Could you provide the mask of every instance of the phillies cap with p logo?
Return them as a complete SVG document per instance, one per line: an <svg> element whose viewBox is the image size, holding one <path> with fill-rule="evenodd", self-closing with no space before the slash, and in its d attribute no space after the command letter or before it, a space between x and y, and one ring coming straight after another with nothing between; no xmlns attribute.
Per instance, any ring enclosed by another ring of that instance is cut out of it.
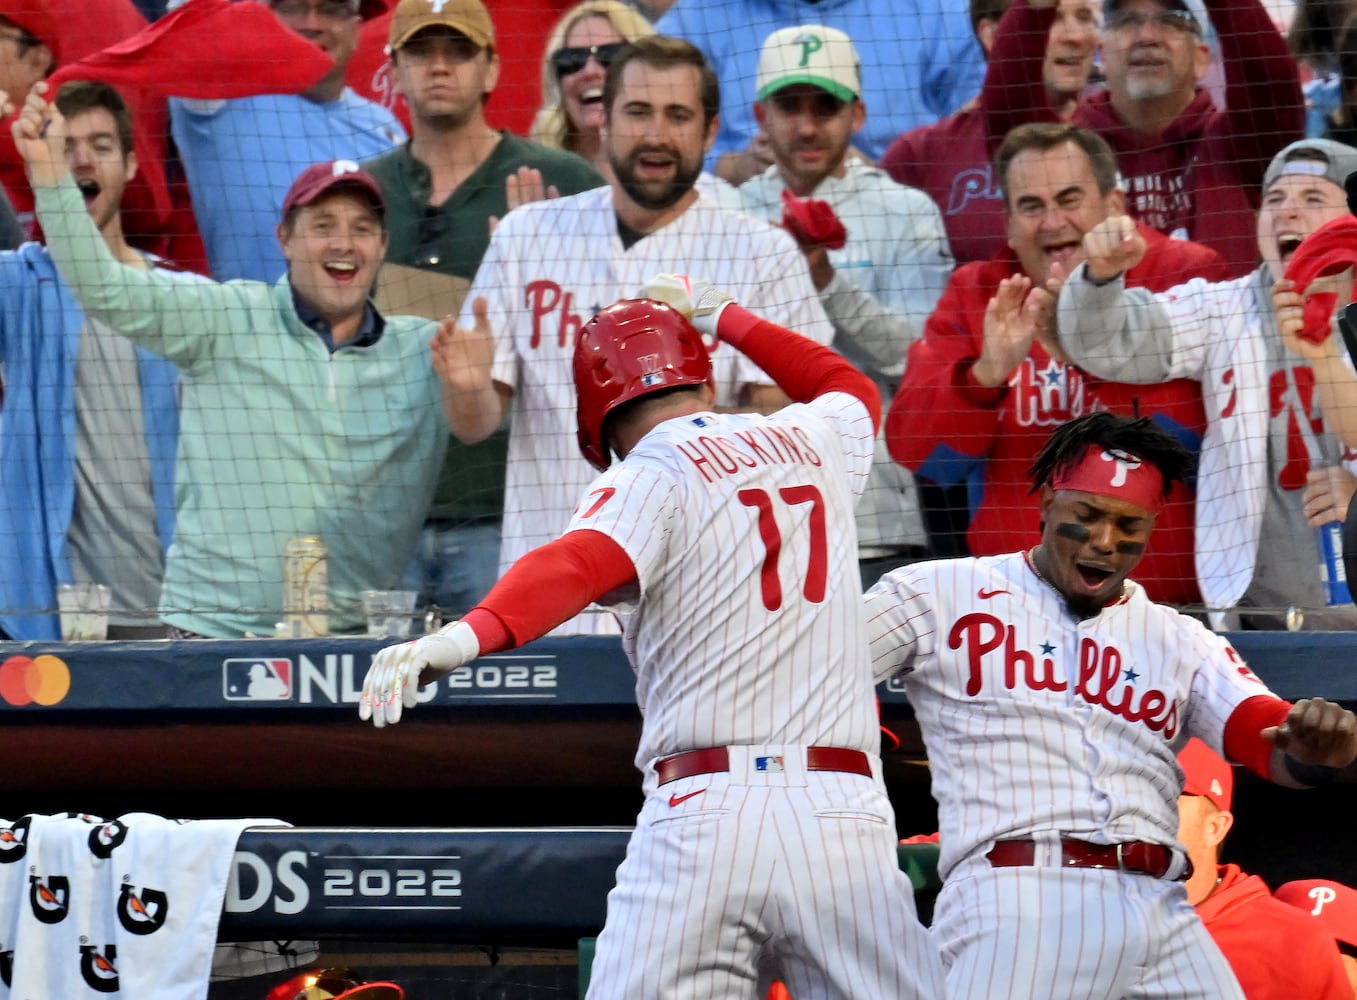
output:
<svg viewBox="0 0 1357 1000"><path fill-rule="evenodd" d="M1357 890L1338 882L1322 879L1311 879L1288 882L1278 887L1274 894L1280 900L1304 911L1321 922L1329 933L1339 942L1357 949Z"/></svg>
<svg viewBox="0 0 1357 1000"><path fill-rule="evenodd" d="M482 48L495 46L494 26L489 13L481 0L400 0L393 13L390 29L388 51L397 51L416 34L428 28L441 27L457 31Z"/></svg>
<svg viewBox="0 0 1357 1000"><path fill-rule="evenodd" d="M385 215L385 204L380 184L353 160L341 159L314 164L302 171L296 178L286 194L282 207L282 216L285 220L295 209L310 205L334 189L341 187L354 189L365 195L379 216Z"/></svg>
<svg viewBox="0 0 1357 1000"><path fill-rule="evenodd" d="M820 88L846 102L856 99L861 93L861 77L859 57L849 37L840 30L820 25L805 25L780 29L767 38L761 51L757 74L757 99L762 100L781 89L796 84L809 84Z"/></svg>

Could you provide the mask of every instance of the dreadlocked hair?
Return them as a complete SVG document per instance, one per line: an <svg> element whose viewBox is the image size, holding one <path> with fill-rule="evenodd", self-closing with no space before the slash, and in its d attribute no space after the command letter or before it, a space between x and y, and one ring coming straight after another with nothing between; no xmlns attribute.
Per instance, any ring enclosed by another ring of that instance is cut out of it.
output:
<svg viewBox="0 0 1357 1000"><path fill-rule="evenodd" d="M1032 486L1028 493L1035 493L1058 474L1080 461L1090 445L1132 455L1156 467L1163 478L1163 494L1166 499L1173 484L1185 480L1191 473L1195 458L1178 440L1145 417L1133 418L1120 416L1107 411L1097 411L1070 420L1056 428L1027 471Z"/></svg>

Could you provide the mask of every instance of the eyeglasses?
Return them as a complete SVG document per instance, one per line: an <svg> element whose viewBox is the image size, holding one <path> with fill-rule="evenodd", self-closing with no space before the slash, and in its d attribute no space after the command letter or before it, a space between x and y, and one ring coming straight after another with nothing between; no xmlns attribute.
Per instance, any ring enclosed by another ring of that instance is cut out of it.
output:
<svg viewBox="0 0 1357 1000"><path fill-rule="evenodd" d="M550 62L558 78L574 74L584 69L591 57L595 59L602 68L607 68L627 43L619 42L587 47L563 47L550 54Z"/></svg>
<svg viewBox="0 0 1357 1000"><path fill-rule="evenodd" d="M797 115L809 111L810 115L817 120L826 121L834 118L841 112L847 103L834 95L817 87L811 92L800 92L790 89L779 90L766 99L784 115Z"/></svg>
<svg viewBox="0 0 1357 1000"><path fill-rule="evenodd" d="M1201 35L1201 31L1199 23L1191 12L1184 10L1161 10L1153 12L1127 10L1117 12L1111 15L1106 24L1107 30L1124 31L1137 31L1148 23L1153 23L1157 28L1174 30Z"/></svg>
<svg viewBox="0 0 1357 1000"><path fill-rule="evenodd" d="M334 22L345 22L359 17L361 0L273 0L272 9L278 16L291 19L301 19L313 12L319 15L322 19Z"/></svg>
<svg viewBox="0 0 1357 1000"><path fill-rule="evenodd" d="M427 208L419 222L417 232L417 244L413 252L413 262L415 267L428 268L437 267L442 261L442 249L438 242L449 228L449 219L437 208Z"/></svg>

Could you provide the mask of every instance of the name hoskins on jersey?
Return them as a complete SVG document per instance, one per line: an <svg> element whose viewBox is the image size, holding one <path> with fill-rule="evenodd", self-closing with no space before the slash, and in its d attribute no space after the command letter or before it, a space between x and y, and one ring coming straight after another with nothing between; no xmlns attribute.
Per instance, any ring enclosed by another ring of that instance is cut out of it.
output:
<svg viewBox="0 0 1357 1000"><path fill-rule="evenodd" d="M773 464L802 464L818 468L823 464L806 430L796 424L786 428L771 426L754 428L735 432L733 437L700 435L690 442L677 442L675 447L708 482L737 473L743 468L750 469Z"/></svg>

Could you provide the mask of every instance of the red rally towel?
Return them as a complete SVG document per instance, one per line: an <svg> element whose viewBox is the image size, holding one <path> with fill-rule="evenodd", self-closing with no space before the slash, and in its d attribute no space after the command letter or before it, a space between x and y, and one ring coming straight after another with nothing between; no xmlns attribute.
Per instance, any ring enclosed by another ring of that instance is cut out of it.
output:
<svg viewBox="0 0 1357 1000"><path fill-rule="evenodd" d="M802 247L822 245L833 250L843 249L847 236L846 230L828 203L821 200L796 198L787 188L782 191L783 208L782 225Z"/></svg>
<svg viewBox="0 0 1357 1000"><path fill-rule="evenodd" d="M334 63L320 48L287 28L265 4L233 3L229 0L193 0L133 35L105 49L59 68L49 80L52 90L68 79L97 79L119 87L137 87L169 96L197 99L229 99L273 93L302 93L332 70Z"/></svg>
<svg viewBox="0 0 1357 1000"><path fill-rule="evenodd" d="M1336 274L1357 266L1357 218L1347 214L1327 223L1303 240L1286 266L1284 276L1295 283L1297 291L1303 293L1310 283L1319 278ZM1316 293L1305 299L1304 322L1301 337L1315 343L1321 343L1331 335L1333 312L1338 298L1335 293Z"/></svg>

